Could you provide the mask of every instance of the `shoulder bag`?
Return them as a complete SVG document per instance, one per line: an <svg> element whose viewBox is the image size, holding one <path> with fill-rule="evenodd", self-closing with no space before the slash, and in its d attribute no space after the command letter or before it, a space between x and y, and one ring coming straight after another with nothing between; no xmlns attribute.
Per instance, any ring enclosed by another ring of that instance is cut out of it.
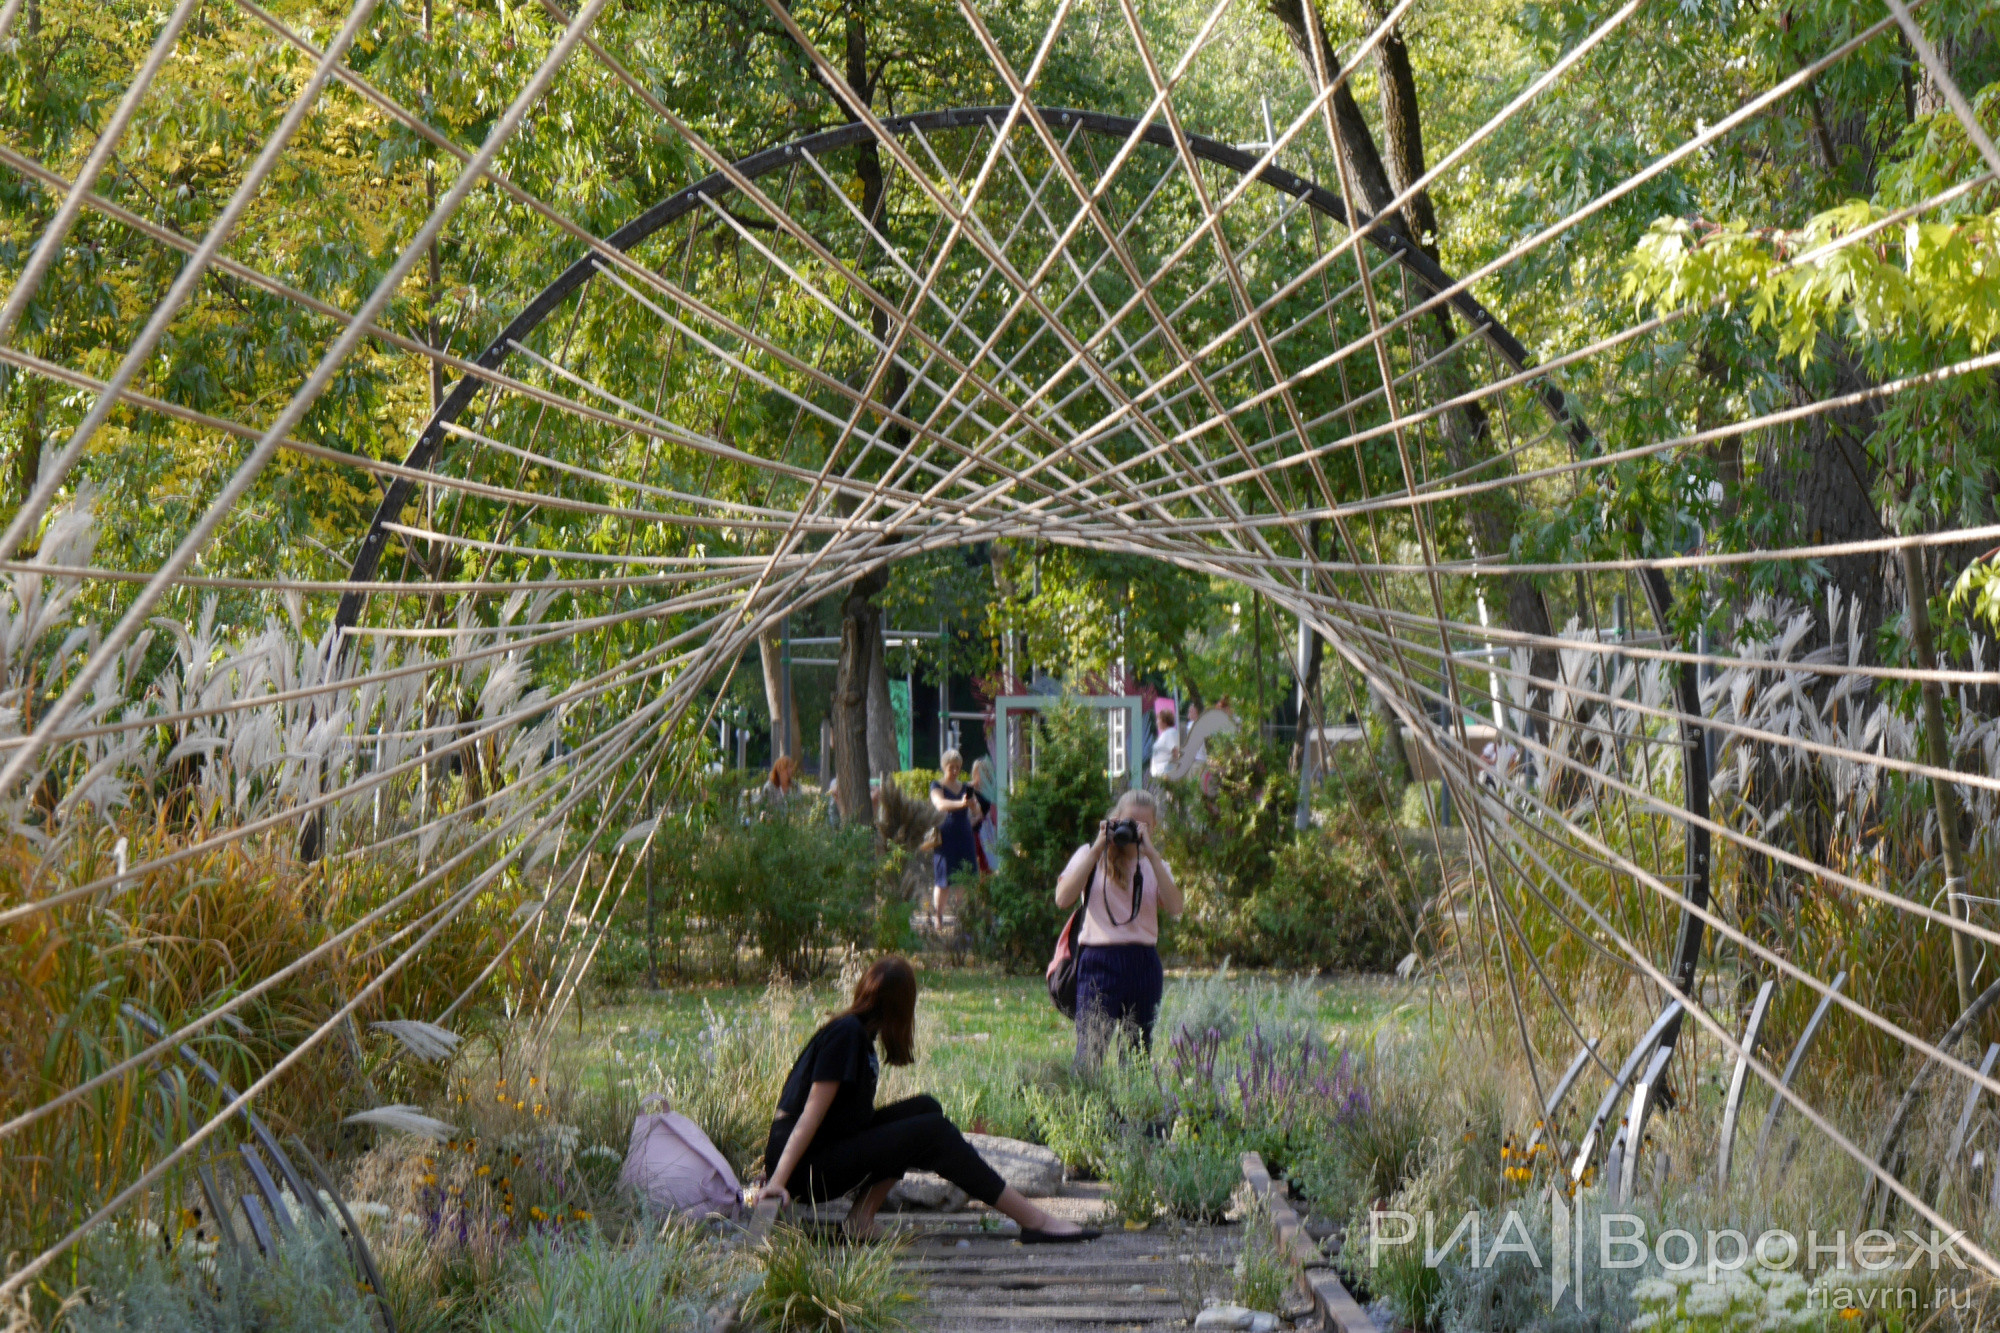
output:
<svg viewBox="0 0 2000 1333"><path fill-rule="evenodd" d="M1087 910L1091 887L1100 876L1108 873L1101 859L1086 884L1083 897L1059 934L1054 955L1046 970L1045 979L1052 1002L1065 1017L1074 1020L1076 1016L1078 981L1079 941L1081 927ZM1136 918L1142 889L1135 887L1130 920Z"/></svg>

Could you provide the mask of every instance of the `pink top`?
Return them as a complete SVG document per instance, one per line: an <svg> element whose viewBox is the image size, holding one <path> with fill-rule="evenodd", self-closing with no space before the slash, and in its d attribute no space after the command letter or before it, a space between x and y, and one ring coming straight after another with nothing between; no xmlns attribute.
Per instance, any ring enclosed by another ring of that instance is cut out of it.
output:
<svg viewBox="0 0 2000 1333"><path fill-rule="evenodd" d="M1105 870L1111 857L1109 848L1093 873L1087 891L1087 908L1078 939L1079 946L1157 945L1159 936L1158 913L1159 892L1155 874L1142 852L1136 859L1142 885L1137 913L1133 912L1131 881L1106 887ZM1079 848L1064 871L1064 876L1081 869L1093 854L1090 843Z"/></svg>

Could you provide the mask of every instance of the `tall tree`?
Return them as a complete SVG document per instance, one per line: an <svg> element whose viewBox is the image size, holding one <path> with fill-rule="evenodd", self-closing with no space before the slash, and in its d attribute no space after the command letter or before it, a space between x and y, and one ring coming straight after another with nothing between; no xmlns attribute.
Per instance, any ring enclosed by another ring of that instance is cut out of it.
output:
<svg viewBox="0 0 2000 1333"><path fill-rule="evenodd" d="M760 657L767 706L771 722L773 741L773 758L782 752L796 758L800 756L800 724L795 698L791 697L790 686L782 661L783 647L780 632L768 629L759 639ZM781 740L779 731L788 717L789 723L786 734Z"/></svg>
<svg viewBox="0 0 2000 1333"><path fill-rule="evenodd" d="M870 795L871 761L869 743L869 681L881 652L879 612L870 599L887 584L887 572L879 569L854 582L843 603L833 725L838 809L844 822L873 821L873 810Z"/></svg>
<svg viewBox="0 0 2000 1333"><path fill-rule="evenodd" d="M1438 219L1428 190L1418 190L1396 211L1389 206L1425 174L1421 109L1408 46L1394 25L1375 50L1385 136L1391 150L1386 160L1347 81L1329 99L1334 132L1360 207L1437 260ZM1309 15L1303 0L1267 0L1267 11L1278 20L1302 65L1309 86L1318 91L1338 61L1318 6ZM1518 524L1518 500L1511 488L1495 488L1472 498L1465 509L1475 556L1502 560L1511 553ZM1475 401L1447 413L1442 422L1447 461L1454 472L1462 472L1496 456L1486 409ZM1513 573L1500 579L1504 620L1510 629L1545 639L1553 638L1553 621L1541 590L1530 576ZM1438 398L1458 398L1470 388L1461 357L1445 357L1436 368ZM1435 306L1428 321L1438 350L1451 346L1458 338L1449 305ZM1559 656L1551 645L1533 650L1528 668L1537 681L1554 681L1559 670ZM1546 735L1550 695L1546 687L1530 691L1529 706L1536 730ZM1387 7L1369 0L1376 24L1387 18Z"/></svg>
<svg viewBox="0 0 2000 1333"><path fill-rule="evenodd" d="M836 726L844 817L865 817L866 807L850 813L848 767L854 760L863 760L866 771L884 775L900 768L882 638L882 614L872 597L888 585L886 574L857 582L844 601L838 673L842 682ZM871 59L870 44L872 8L867 0L847 0L842 11L844 78L853 95L872 110L892 54L882 52ZM886 180L879 147L871 137L856 149L854 169L862 213L876 232L886 231ZM891 407L899 405L908 391L907 373L893 364L881 378L879 395ZM880 269L885 256L873 235L864 235L855 263L864 274ZM888 313L878 305L870 307L871 331L878 347L889 343ZM860 118L836 92L835 99L849 123L858 123ZM907 442L907 432L893 428L887 435L899 447ZM874 369L869 365L858 372L865 379Z"/></svg>

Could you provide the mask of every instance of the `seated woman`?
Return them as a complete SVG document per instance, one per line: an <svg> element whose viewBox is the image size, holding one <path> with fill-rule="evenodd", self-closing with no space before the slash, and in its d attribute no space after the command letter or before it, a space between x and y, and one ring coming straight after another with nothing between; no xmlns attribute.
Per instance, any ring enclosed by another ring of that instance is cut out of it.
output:
<svg viewBox="0 0 2000 1333"><path fill-rule="evenodd" d="M851 1005L820 1028L802 1050L784 1086L767 1145L768 1180L757 1196L786 1202L793 1195L819 1202L862 1190L844 1225L851 1236L870 1239L879 1233L874 1221L892 1186L910 1169L931 1170L1020 1224L1022 1243L1076 1242L1094 1239L1101 1233L1049 1215L1005 1182L970 1146L933 1097L917 1096L878 1108L874 1104L879 1071L875 1042L892 1065L911 1063L917 981L908 961L895 955L878 960L856 985Z"/></svg>

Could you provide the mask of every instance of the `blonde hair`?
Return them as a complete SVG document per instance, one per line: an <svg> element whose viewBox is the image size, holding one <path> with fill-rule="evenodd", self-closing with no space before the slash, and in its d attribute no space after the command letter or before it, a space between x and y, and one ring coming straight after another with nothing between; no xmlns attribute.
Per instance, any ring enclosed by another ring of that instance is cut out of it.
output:
<svg viewBox="0 0 2000 1333"><path fill-rule="evenodd" d="M975 785L989 784L993 781L994 770L990 757L983 756L975 761L970 772L970 776Z"/></svg>
<svg viewBox="0 0 2000 1333"><path fill-rule="evenodd" d="M963 759L960 751L956 749L947 749L941 753L939 767L941 773L955 766L963 770Z"/></svg>
<svg viewBox="0 0 2000 1333"><path fill-rule="evenodd" d="M1159 815L1159 804L1152 792L1142 788L1134 788L1121 794L1106 818L1113 820L1129 817L1133 812L1142 811L1148 814L1157 822Z"/></svg>

